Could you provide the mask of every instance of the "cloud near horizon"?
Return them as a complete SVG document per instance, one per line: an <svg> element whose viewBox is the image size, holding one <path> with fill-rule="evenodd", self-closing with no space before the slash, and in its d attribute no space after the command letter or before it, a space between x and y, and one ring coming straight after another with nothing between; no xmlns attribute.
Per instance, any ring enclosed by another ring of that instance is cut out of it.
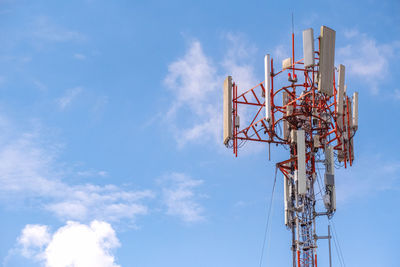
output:
<svg viewBox="0 0 400 267"><path fill-rule="evenodd" d="M29 131L21 133L12 129L9 134L3 133L0 137L0 159L2 163L0 167L0 199L6 206L8 202L25 203L25 200L34 200L39 209L46 210L63 220L71 220L89 221L95 219L105 220L114 222L122 220L128 220L133 224L137 216L147 214L148 208L144 201L155 197L155 193L150 190L127 190L111 184L99 185L89 183L73 184L65 182L65 166L58 162L58 144L48 143L38 130ZM2 120L2 129L11 129L14 127L6 120ZM100 176L104 172L94 172Z"/></svg>
<svg viewBox="0 0 400 267"><path fill-rule="evenodd" d="M181 173L173 173L158 187L147 189L131 189L113 184L98 185L94 183L84 182L72 183L65 179L74 174L78 179L85 175L85 179L100 177L104 181L110 179L110 175L105 171L97 171L92 169L75 171L64 171L70 168L58 160L61 145L48 141L45 135L38 129L19 133L7 119L0 117L0 125L1 129L10 129L8 134L6 130L0 134L0 159L2 163L0 167L0 203L6 206L11 205L15 208L26 207L27 203L35 203L35 208L39 211L46 211L55 216L62 221L71 220L86 222L93 220L102 220L114 223L126 222L130 226L136 227L136 219L157 210L155 206L162 205L166 210L167 215L177 216L185 222L201 221L204 208L197 203L194 189L203 183L203 181L192 179L189 175Z"/></svg>
<svg viewBox="0 0 400 267"><path fill-rule="evenodd" d="M85 267L119 267L113 254L113 250L121 246L114 230L108 222L94 220L88 225L72 221L68 221L65 226L59 228L54 233L50 233L48 225L26 225L21 232L21 234L17 240L17 250L22 256L47 267L60 267L64 266Z"/></svg>

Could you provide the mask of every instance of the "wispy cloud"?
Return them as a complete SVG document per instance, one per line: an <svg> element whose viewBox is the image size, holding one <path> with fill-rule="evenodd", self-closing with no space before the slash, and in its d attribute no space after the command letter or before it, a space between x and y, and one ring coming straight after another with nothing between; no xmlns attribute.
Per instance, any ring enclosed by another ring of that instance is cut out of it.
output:
<svg viewBox="0 0 400 267"><path fill-rule="evenodd" d="M172 173L159 180L159 182L163 187L163 202L167 209L167 214L179 217L184 221L189 223L202 221L205 219L203 213L204 213L204 209L198 202L200 195L195 192L197 187L203 184L203 181L194 179L184 174L180 173Z"/></svg>
<svg viewBox="0 0 400 267"><path fill-rule="evenodd" d="M234 79L238 86L239 94L241 91L245 91L253 87L260 82L255 76L254 66L255 62L254 61L257 48L249 42L247 40L243 35L228 33L225 37L228 42L228 48L222 62L223 69L222 72L227 75L231 75ZM263 62L263 58L261 58L259 62ZM223 86L219 83L219 88Z"/></svg>
<svg viewBox="0 0 400 267"><path fill-rule="evenodd" d="M211 141L218 144L221 144L222 114L221 94L223 81L225 75L233 75L240 86L240 90L248 89L255 85L256 81L251 59L256 49L245 41L245 37L238 35L228 34L224 37L228 42L228 48L226 53L221 59L217 60L207 56L203 50L201 43L197 40L191 42L184 56L169 64L168 69L168 73L163 82L173 94L174 100L167 114L167 118L172 127L178 146L182 147L189 143L205 143Z"/></svg>
<svg viewBox="0 0 400 267"><path fill-rule="evenodd" d="M218 87L218 80L215 66L211 59L206 56L199 41L193 41L183 57L172 63L168 67L169 72L164 81L167 87L173 92L175 99L168 112L168 120L174 123L174 133L179 146L183 147L186 143L195 141L200 139L207 140L217 139L219 132L215 129L219 129L218 124L221 119L218 110L218 105L215 107L215 100L211 99ZM181 112L187 108L193 116L189 121L197 121L189 127L182 127L176 118L177 114Z"/></svg>
<svg viewBox="0 0 400 267"><path fill-rule="evenodd" d="M63 221L68 220L75 220L83 222L88 222L92 220L101 220L116 224L124 223L131 227L136 227L137 218L155 211L154 205L163 204L163 210L167 215L176 216L186 222L195 222L203 220L204 209L198 202L203 196L198 193L197 188L204 182L192 178L188 175L181 173L172 173L159 180L160 187L152 189L130 189L112 184L99 185L81 180L85 176L89 181L101 177L104 184L110 174L103 170L99 171L91 169L86 170L79 166L79 172L58 160L62 146L48 140L39 128L28 132L18 133L11 122L0 116L0 128L5 130L0 134L0 194L0 204L18 209L27 207L32 208L29 203L34 203L34 208L40 211L49 213Z"/></svg>
<svg viewBox="0 0 400 267"><path fill-rule="evenodd" d="M34 200L41 209L49 211L61 219L71 219L85 221L93 219L100 219L114 222L122 220L128 220L130 224L134 224L135 218L148 212L148 207L142 201L155 197L151 190L141 190L133 191L125 190L115 185L107 185L101 186L89 183L81 184L69 184L63 181L64 174L60 169L60 165L57 161L57 151L51 148L54 144L47 146L42 142L39 133L25 133L20 135L15 134L8 136L0 136L0 159L2 163L0 167L0 199L4 202L14 202L14 200ZM96 173L101 177L105 173ZM7 128L5 123L2 128Z"/></svg>
<svg viewBox="0 0 400 267"><path fill-rule="evenodd" d="M381 43L372 37L364 33L361 33L356 30L349 30L344 33L346 40L349 44L338 49L338 58L337 62L343 63L347 68L349 74L362 78L370 88L371 93L376 94L381 90L379 87L380 82L390 75L390 65L393 57L399 57L400 45L400 40L394 41L390 43Z"/></svg>
<svg viewBox="0 0 400 267"><path fill-rule="evenodd" d="M38 80L34 80L33 83L36 88L43 92L45 92L47 90L47 86L45 84Z"/></svg>
<svg viewBox="0 0 400 267"><path fill-rule="evenodd" d="M84 170L82 171L78 171L77 174L78 176L89 177L97 176L98 177L105 177L109 174L105 171L88 170Z"/></svg>
<svg viewBox="0 0 400 267"><path fill-rule="evenodd" d="M60 228L54 233L50 233L48 225L26 225L17 241L17 248L14 253L19 252L22 256L48 267L68 266L83 267L91 266L102 267L118 267L112 251L121 246L113 228L108 223L101 221L93 221L88 225L70 221L66 225Z"/></svg>
<svg viewBox="0 0 400 267"><path fill-rule="evenodd" d="M50 18L43 16L36 18L32 24L31 36L38 41L55 42L78 41L82 41L86 40L86 36L78 31L71 30L57 24L50 20Z"/></svg>
<svg viewBox="0 0 400 267"><path fill-rule="evenodd" d="M276 61L278 65L283 60L289 57L291 57L290 52L291 54L291 48L286 44L279 44L274 48L272 56L273 56L274 60L275 63Z"/></svg>
<svg viewBox="0 0 400 267"><path fill-rule="evenodd" d="M83 91L83 88L79 86L67 90L65 94L57 100L57 104L59 105L60 109L64 109L71 104L74 99Z"/></svg>
<svg viewBox="0 0 400 267"><path fill-rule="evenodd" d="M360 199L388 191L400 191L400 161L387 161L383 156L378 153L372 153L362 154L358 157L354 163L354 166L347 169L339 170L337 176L341 178L337 180L337 198L340 203L346 203L351 200Z"/></svg>
<svg viewBox="0 0 400 267"><path fill-rule="evenodd" d="M199 41L193 41L190 45L183 58L179 59L168 66L169 73L165 79L165 82L168 87L176 92L178 104L181 105L188 104L192 101L196 109L203 107L198 102L207 98L207 94L214 90L215 86L217 85L217 81L215 81L216 70L212 61L204 53L201 45Z"/></svg>

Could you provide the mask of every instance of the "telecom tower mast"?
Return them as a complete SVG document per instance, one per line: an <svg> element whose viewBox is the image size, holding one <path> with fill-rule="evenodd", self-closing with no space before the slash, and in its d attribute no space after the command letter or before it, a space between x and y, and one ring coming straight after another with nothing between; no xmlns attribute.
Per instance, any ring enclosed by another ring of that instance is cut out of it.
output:
<svg viewBox="0 0 400 267"><path fill-rule="evenodd" d="M317 39L318 50L314 49L315 40L312 28L303 31L303 58L295 61L294 44L294 36L292 32L292 56L282 61L282 70L274 69L274 61L268 53L265 57L265 81L260 83L253 88L238 95L238 86L229 75L225 80L223 91L223 117L224 125L223 140L226 147L233 148L233 152L237 158L239 148L247 141L254 141L285 146L290 152L290 158L275 165L284 175L284 192L285 224L292 234L293 267L317 267L317 248L316 219L320 216L331 218L336 210L336 197L334 173L336 159L344 167L351 166L354 160L353 138L358 127L358 93L354 92L352 98L347 96L345 81L345 66L339 65L336 69L334 65L335 51L335 31L322 25L320 35ZM325 167L323 197L325 212L316 212L317 170L319 163ZM254 112L249 124L241 127L239 117L239 106L253 108ZM289 84L281 86L276 85L285 73Z"/></svg>

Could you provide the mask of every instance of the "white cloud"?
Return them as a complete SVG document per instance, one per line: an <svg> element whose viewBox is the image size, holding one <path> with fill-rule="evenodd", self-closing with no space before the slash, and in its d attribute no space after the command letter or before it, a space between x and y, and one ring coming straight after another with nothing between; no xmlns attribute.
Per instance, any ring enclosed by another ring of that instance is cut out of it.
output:
<svg viewBox="0 0 400 267"><path fill-rule="evenodd" d="M182 146L191 141L199 140L199 137L204 140L217 139L219 135L216 129L220 120L217 105L215 105L215 100L211 99L218 87L218 80L214 63L204 53L201 44L197 41L193 41L183 58L179 59L168 66L169 71L164 81L167 86L174 94L175 100L168 112L168 120L173 123L176 128L175 135L179 146ZM178 124L176 117L178 113L185 109L188 109L192 115L196 122L188 127L183 127Z"/></svg>
<svg viewBox="0 0 400 267"><path fill-rule="evenodd" d="M34 84L36 88L37 88L41 91L43 91L43 92L47 90L47 86L45 84L38 80L33 81Z"/></svg>
<svg viewBox="0 0 400 267"><path fill-rule="evenodd" d="M57 151L40 141L39 135L30 133L21 135L9 134L12 137L0 136L0 177L0 199L4 202L14 202L14 200L35 200L40 208L49 211L62 219L84 220L99 219L110 221L128 220L133 225L136 217L147 213L149 208L142 202L154 197L154 192L147 190L129 191L114 185L107 185L101 186L88 183L84 184L69 184L63 181L64 173L60 172L56 161ZM2 128L7 129L7 122L2 122Z"/></svg>
<svg viewBox="0 0 400 267"><path fill-rule="evenodd" d="M228 41L228 48L223 60L222 65L224 68L223 72L227 73L227 75L231 75L234 79L238 86L238 92L239 94L253 87L260 82L255 76L254 69L254 62L255 55L257 50L255 46L248 43L246 39L240 34L227 34L226 38ZM262 58L259 62L263 62ZM222 86L220 82L219 88Z"/></svg>
<svg viewBox="0 0 400 267"><path fill-rule="evenodd" d="M90 175L95 181L97 177L102 177L102 183L107 179L103 176L108 174L103 171L87 170L75 171L63 163L56 162L61 146L48 141L49 137L43 135L39 129L31 132L20 134L8 120L0 116L0 126L3 130L0 135L0 193L0 204L14 208L28 207L51 213L61 220L75 220L85 222L93 220L102 220L110 222L125 223L131 227L136 227L136 217L148 214L150 210L149 206L157 195L155 190L136 190L111 184L99 185L87 182L81 183L82 175ZM197 202L199 195L195 193L195 188L200 185L203 181L191 179L184 174L173 174L168 178L164 180L162 190L163 197L156 200L163 201L168 214L179 217L185 221L198 221L202 219L203 208ZM78 179L78 183L67 182L67 178Z"/></svg>
<svg viewBox="0 0 400 267"><path fill-rule="evenodd" d="M78 41L82 41L86 39L86 38L83 34L73 30L67 29L54 23L47 17L41 16L36 19L32 24L31 36L40 41L55 42Z"/></svg>
<svg viewBox="0 0 400 267"><path fill-rule="evenodd" d="M113 250L121 245L111 225L105 222L96 220L87 225L70 221L64 226L58 229L55 233L51 234L47 226L43 225L26 225L18 239L18 243L22 256L42 263L47 267L63 267L67 266L82 267L118 267L113 254Z"/></svg>
<svg viewBox="0 0 400 267"><path fill-rule="evenodd" d="M82 92L83 88L78 86L67 90L65 94L61 98L57 99L57 104L59 105L60 109L64 109L71 104L74 99Z"/></svg>
<svg viewBox="0 0 400 267"><path fill-rule="evenodd" d="M104 177L108 176L108 173L105 171L88 170L82 170L84 171L79 171L78 170L77 175L85 177L91 177L93 176Z"/></svg>
<svg viewBox="0 0 400 267"><path fill-rule="evenodd" d="M278 64L283 60L289 57L291 57L291 48L286 43L285 45L281 44L279 45L277 45L274 49L273 55L274 61L275 62Z"/></svg>
<svg viewBox="0 0 400 267"><path fill-rule="evenodd" d="M203 216L204 209L198 202L197 200L200 196L194 190L199 186L203 184L202 180L193 179L184 174L180 173L173 173L163 178L160 182L163 186L163 201L167 208L167 214L170 215L177 216L186 222L198 222L204 220L204 214Z"/></svg>
<svg viewBox="0 0 400 267"><path fill-rule="evenodd" d="M233 75L235 80L239 85L241 90L249 89L258 83L255 78L251 59L256 49L248 44L243 37L228 34L224 37L227 39L229 48L224 57L220 60L213 60L205 54L199 41L193 41L183 57L171 63L168 67L168 73L164 81L169 90L172 91L175 98L167 114L168 123L171 124L178 146L182 147L188 143L203 143L211 141L221 145L222 125L222 105L221 90L225 74Z"/></svg>
<svg viewBox="0 0 400 267"><path fill-rule="evenodd" d="M360 155L360 157L356 159L353 166L339 171L337 175L341 179L337 179L337 198L339 203L346 203L351 200L360 199L381 193L382 192L393 190L398 192L400 189L400 161L390 161L386 160L378 153L374 152Z"/></svg>
<svg viewBox="0 0 400 267"><path fill-rule="evenodd" d="M28 224L22 231L21 235L18 239L18 243L21 247L21 252L24 257L32 258L38 256L37 252L43 250L44 246L46 246L50 241L50 235L48 232L48 227L44 225L32 225Z"/></svg>
<svg viewBox="0 0 400 267"><path fill-rule="evenodd" d="M190 46L184 57L170 64L168 68L169 72L165 80L165 82L168 87L176 92L177 99L179 105L188 104L193 104L197 108L201 107L200 101L201 102L206 98L208 93L214 90L217 82L215 79L216 71L211 60L204 54L201 44L197 41L193 41ZM189 101L193 101L193 103L186 103ZM201 113L201 110L197 111Z"/></svg>
<svg viewBox="0 0 400 267"><path fill-rule="evenodd" d="M397 55L400 50L400 41L396 41L389 43L381 43L366 34L361 33L355 30L348 30L344 34L349 44L344 47L339 48L337 51L338 52L337 63L341 63L345 65L349 74L362 78L370 88L371 93L376 94L380 90L379 85L382 80L390 74L389 69L392 58Z"/></svg>

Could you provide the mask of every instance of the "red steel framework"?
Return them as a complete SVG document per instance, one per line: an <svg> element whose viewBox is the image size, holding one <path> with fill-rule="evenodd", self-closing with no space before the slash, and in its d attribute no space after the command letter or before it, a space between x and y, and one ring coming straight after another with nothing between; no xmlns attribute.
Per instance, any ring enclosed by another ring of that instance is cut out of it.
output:
<svg viewBox="0 0 400 267"><path fill-rule="evenodd" d="M273 59L270 60L271 70L271 88L269 97L271 110L271 117L268 122L265 115L265 96L267 92L263 82L238 95L238 85L233 81L232 88L232 118L233 126L232 141L233 153L238 157L238 150L244 142L253 141L286 146L290 149L290 156L287 160L277 163L277 167L293 186L291 190L295 190L296 182L293 176L294 171L298 169L297 155L297 149L292 132L301 129L305 131L306 161L306 177L313 186L316 176L316 166L319 162L323 162L318 155L318 151L324 151L328 145L333 146L339 160L346 168L348 164L352 165L354 157L352 143L352 139L356 129L352 126L351 105L351 100L348 96L344 96L344 110L343 114L337 112L337 101L338 90L333 77L333 95L331 96L318 91L318 83L319 61L321 42L321 37L318 37L318 50L314 52L316 64L305 69L303 59L295 60L294 41L294 34L292 34L292 49L291 66L276 72ZM315 198L314 187L310 186L306 195L301 197L293 193L290 214L291 221L288 226L292 231L293 266L297 267L310 266L317 266L316 242L315 219L320 214L332 216L332 212L319 213L315 211ZM240 128L238 121L238 112L243 107L255 110L248 124ZM278 78L282 77L287 72L288 85L278 86ZM303 207L300 211L298 207Z"/></svg>

